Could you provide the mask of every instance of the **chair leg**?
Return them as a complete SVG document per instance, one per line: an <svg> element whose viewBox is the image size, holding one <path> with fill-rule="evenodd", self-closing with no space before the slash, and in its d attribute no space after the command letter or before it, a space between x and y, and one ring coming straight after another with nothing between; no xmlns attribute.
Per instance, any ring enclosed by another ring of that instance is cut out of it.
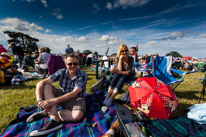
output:
<svg viewBox="0 0 206 137"><path fill-rule="evenodd" d="M200 103L201 100L203 100L204 101L204 94L205 94L205 85L203 84L202 92L201 92L201 95L199 99L198 103ZM203 96L203 99L202 96ZM201 98L202 98L202 99Z"/></svg>

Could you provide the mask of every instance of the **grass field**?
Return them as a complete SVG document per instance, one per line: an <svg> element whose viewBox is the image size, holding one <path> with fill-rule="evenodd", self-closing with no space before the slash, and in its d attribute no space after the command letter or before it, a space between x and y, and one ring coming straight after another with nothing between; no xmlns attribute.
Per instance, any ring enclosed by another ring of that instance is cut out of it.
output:
<svg viewBox="0 0 206 137"><path fill-rule="evenodd" d="M36 83L40 80L32 80L24 82L17 86L1 86L0 89L0 134L2 133L12 120L14 120L21 107L23 107L31 105L36 104L35 93L35 87ZM194 79L197 78L204 78L204 73L198 72L197 73L193 73L186 76L184 80L175 90L179 105L173 114L174 118L176 116L180 116L184 114L184 110L190 106L194 105L194 104L198 103L198 101L202 87L202 83L201 85L198 80ZM95 71L84 69L84 71L88 74L88 78L87 87L86 93L90 93L89 90L92 85L97 81L95 78ZM57 82L52 85L58 86ZM124 89L127 90L127 88L125 85Z"/></svg>

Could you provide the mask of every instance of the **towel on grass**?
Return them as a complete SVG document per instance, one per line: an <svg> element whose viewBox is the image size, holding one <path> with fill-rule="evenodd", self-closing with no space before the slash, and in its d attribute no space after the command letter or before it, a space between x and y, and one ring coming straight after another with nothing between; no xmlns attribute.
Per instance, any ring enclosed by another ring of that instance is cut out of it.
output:
<svg viewBox="0 0 206 137"><path fill-rule="evenodd" d="M51 133L46 136L51 137L81 137L96 137L104 135L111 126L113 123L117 118L116 114L114 110L114 106L109 107L109 109L105 112L101 112L102 103L105 97L103 91L99 91L94 94L90 95L86 95L85 98L87 102L87 112L85 117L81 121L75 122L65 122L64 127L61 129ZM9 137L14 136L18 137L29 136L29 134L33 131L41 128L45 126L46 124L50 119L49 117L46 117L31 123L26 123L26 120L32 113L42 111L42 109L38 108L28 112L25 109L21 109L17 115L17 118L13 121L11 122L7 128L0 136L5 137ZM92 124L97 123L96 127Z"/></svg>

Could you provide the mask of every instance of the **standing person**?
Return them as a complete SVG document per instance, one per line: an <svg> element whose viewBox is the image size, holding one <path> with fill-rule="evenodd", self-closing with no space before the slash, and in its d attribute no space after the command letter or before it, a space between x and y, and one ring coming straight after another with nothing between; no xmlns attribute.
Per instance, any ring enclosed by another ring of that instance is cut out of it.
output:
<svg viewBox="0 0 206 137"><path fill-rule="evenodd" d="M23 67L22 66L22 64L24 57L24 52L25 52L22 47L18 46L15 46L17 45L13 42L12 41L11 45L13 53L13 54L17 56L18 64L19 64L19 68Z"/></svg>
<svg viewBox="0 0 206 137"><path fill-rule="evenodd" d="M9 56L13 56L14 54L13 55L12 44L14 42L11 42L8 46L7 52L11 55Z"/></svg>
<svg viewBox="0 0 206 137"><path fill-rule="evenodd" d="M46 116L43 114L49 114L50 118L50 120L45 127L42 128L38 130L36 130L30 133L30 136L40 136L45 135L59 129L63 127L63 125L62 121L77 121L81 119L82 119L86 112L86 103L83 97L86 89L87 76L86 73L80 70L79 67L78 57L74 55L69 55L66 59L66 68L60 70L56 72L48 78L41 81L36 85L36 97L38 104L39 107L44 109L44 111L35 113L28 118L26 122L31 122L41 115ZM60 88L58 89L50 84L58 80ZM57 110L58 105L62 107L62 110L58 111Z"/></svg>
<svg viewBox="0 0 206 137"><path fill-rule="evenodd" d="M116 64L117 68L114 68L110 70L114 75L110 84L107 95L103 103L104 104L107 106L110 106L112 103L112 101L116 94L120 91L123 86L123 84L127 81L132 77L136 74L135 73L133 69L134 59L133 57L129 56L129 53L128 48L125 44L121 44L118 49L117 56L117 60Z"/></svg>
<svg viewBox="0 0 206 137"><path fill-rule="evenodd" d="M66 58L69 54L73 54L74 52L73 48L71 47L69 46L71 45L67 45L67 48L65 50L65 54Z"/></svg>
<svg viewBox="0 0 206 137"><path fill-rule="evenodd" d="M7 52L7 50L2 46L4 45L0 44L0 54L3 52Z"/></svg>
<svg viewBox="0 0 206 137"><path fill-rule="evenodd" d="M135 60L134 61L138 63L138 56L137 52L136 47L131 47L130 50L130 55L132 55L133 56Z"/></svg>

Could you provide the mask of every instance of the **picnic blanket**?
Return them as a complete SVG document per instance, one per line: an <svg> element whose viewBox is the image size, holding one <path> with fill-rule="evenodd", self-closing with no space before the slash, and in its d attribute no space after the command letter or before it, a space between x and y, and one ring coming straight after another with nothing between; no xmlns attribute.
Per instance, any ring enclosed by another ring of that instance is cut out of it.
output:
<svg viewBox="0 0 206 137"><path fill-rule="evenodd" d="M141 123L144 125L144 126L147 132L148 132L154 137L205 137L206 135L206 124L198 124L196 121L189 119L185 116L181 117L180 117L168 120L169 119L161 119L153 120Z"/></svg>
<svg viewBox="0 0 206 137"><path fill-rule="evenodd" d="M69 137L67 136L76 137L96 137L104 135L111 126L112 124L117 118L116 114L114 110L114 106L109 107L109 109L105 112L101 112L102 103L105 97L104 96L104 91L99 91L94 94L89 95L85 95L85 98L87 102L87 112L85 118L80 121L76 122L65 122L64 127L61 129L52 133L48 134L48 137ZM33 113L35 112L42 111L42 109L38 108L27 112L25 109L21 108L15 120L11 122L7 128L0 136L5 137L9 137L13 136L20 137L25 136L23 137L29 136L30 133L34 130L41 128L46 125L46 123L51 119L48 117L46 117L31 123L26 123L26 119Z"/></svg>

